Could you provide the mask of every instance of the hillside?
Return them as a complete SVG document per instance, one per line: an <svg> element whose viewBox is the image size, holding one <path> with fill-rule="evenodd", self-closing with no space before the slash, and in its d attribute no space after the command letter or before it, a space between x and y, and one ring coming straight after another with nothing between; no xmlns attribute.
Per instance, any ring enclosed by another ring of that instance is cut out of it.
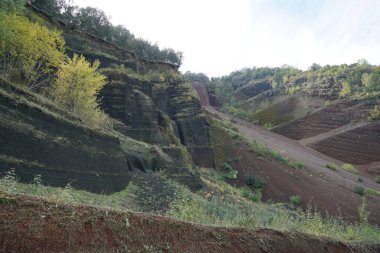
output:
<svg viewBox="0 0 380 253"><path fill-rule="evenodd" d="M181 53L170 49L163 49L130 35L126 27L112 26L107 18L102 24L87 22L106 16L101 10L59 5L58 1L49 2L35 0L28 2L12 1L0 5L5 8L0 10L0 144L0 252L322 252L369 252L379 249L380 194L378 156L380 140L376 110L379 101L377 90L367 91L364 84L353 83L351 93L341 96L346 81L355 77L357 72L375 76L378 66L358 65L305 72L293 68L248 70L242 74L238 71L227 77L209 79L204 74L180 73ZM93 11L95 16L86 16L87 11Z"/></svg>

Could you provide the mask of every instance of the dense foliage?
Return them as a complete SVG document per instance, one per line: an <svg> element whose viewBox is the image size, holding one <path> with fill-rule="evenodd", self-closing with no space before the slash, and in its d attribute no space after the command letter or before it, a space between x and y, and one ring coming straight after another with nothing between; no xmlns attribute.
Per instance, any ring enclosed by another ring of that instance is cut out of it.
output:
<svg viewBox="0 0 380 253"><path fill-rule="evenodd" d="M9 80L20 84L51 97L64 108L80 118L84 124L94 128L103 129L107 129L111 126L110 121L106 115L98 109L98 104L96 100L96 94L105 83L105 77L98 72L99 61L91 65L84 57L75 55L72 59L68 58L64 53L64 41L59 31L47 28L39 23L31 21L23 15L22 9L22 5L18 5L16 1L2 2L2 6L8 7L7 11L0 11L0 75Z"/></svg>
<svg viewBox="0 0 380 253"><path fill-rule="evenodd" d="M177 52L170 48L160 49L157 44L153 44L145 40L135 37L128 29L121 25L116 26L112 25L109 18L103 10L91 7L81 8L71 5L69 0L32 0L31 3L36 7L49 13L54 17L62 20L72 27L89 33L108 41L114 43L120 47L134 51L139 57L150 60L166 62L180 66L183 58L182 52Z"/></svg>
<svg viewBox="0 0 380 253"><path fill-rule="evenodd" d="M188 71L184 74L185 81L186 80L188 82L193 82L195 81L203 83L208 83L209 81L209 80L208 76L203 73L195 73Z"/></svg>
<svg viewBox="0 0 380 253"><path fill-rule="evenodd" d="M4 75L11 76L16 79L25 81L27 85L33 88L41 84L44 79L46 81L49 76L61 63L64 59L64 41L61 37L59 32L55 30L51 30L36 23L31 22L26 18L20 15L12 14L0 13L0 61L1 71Z"/></svg>
<svg viewBox="0 0 380 253"><path fill-rule="evenodd" d="M67 59L65 63L61 64L57 73L57 78L54 86L52 90L53 95L57 101L70 111L85 121L89 125L95 128L107 128L109 123L105 114L98 109L98 104L96 100L96 93L105 85L106 77L98 72L99 63L97 60L94 64L90 64L83 56L74 55L72 59Z"/></svg>

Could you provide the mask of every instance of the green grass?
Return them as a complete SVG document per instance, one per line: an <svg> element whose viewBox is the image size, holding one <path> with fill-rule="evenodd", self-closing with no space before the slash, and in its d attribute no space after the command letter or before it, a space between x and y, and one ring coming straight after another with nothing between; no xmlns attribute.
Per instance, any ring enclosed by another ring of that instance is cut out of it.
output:
<svg viewBox="0 0 380 253"><path fill-rule="evenodd" d="M297 162L291 162L291 166L296 169L305 169L305 168L304 164L300 161L295 161Z"/></svg>
<svg viewBox="0 0 380 253"><path fill-rule="evenodd" d="M338 170L339 166L334 163L328 163L326 166L327 168L331 170L336 171Z"/></svg>
<svg viewBox="0 0 380 253"><path fill-rule="evenodd" d="M351 164L345 163L344 165L343 163L342 169L350 173L354 174L358 174L358 170Z"/></svg>
<svg viewBox="0 0 380 253"><path fill-rule="evenodd" d="M380 196L380 191L375 190L370 188L367 188L366 191L366 193L374 196Z"/></svg>
<svg viewBox="0 0 380 253"><path fill-rule="evenodd" d="M251 151L262 157L267 156L271 157L280 162L296 169L305 169L305 167L302 161L293 161L289 159L289 158L278 151L269 149L265 145L258 143L255 141L249 143L249 147Z"/></svg>

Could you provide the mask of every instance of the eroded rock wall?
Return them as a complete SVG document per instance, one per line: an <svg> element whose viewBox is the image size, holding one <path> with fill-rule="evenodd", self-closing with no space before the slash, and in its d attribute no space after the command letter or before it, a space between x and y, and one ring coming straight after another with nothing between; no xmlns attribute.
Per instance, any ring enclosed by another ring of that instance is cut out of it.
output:
<svg viewBox="0 0 380 253"><path fill-rule="evenodd" d="M127 74L120 74L116 75L112 69L104 73L109 77L109 83L102 91L100 95L102 98L102 107L108 114L122 122L121 126L117 127L118 131L135 139L139 140L162 147L169 147L174 150L179 148L183 145L186 146L192 157L193 162L197 165L205 167L213 167L212 150L210 146L209 133L206 119L199 102L194 95L190 87L179 82L168 82L156 83L132 78Z"/></svg>
<svg viewBox="0 0 380 253"><path fill-rule="evenodd" d="M19 179L23 182L31 182L34 176L40 174L45 184L64 187L68 183L77 188L100 193L108 193L124 189L128 183L130 178L128 162L120 147L120 143L117 137L94 131L86 128L75 118L65 117L65 113L48 102L42 104L43 98L18 88L0 79L0 170L2 174L14 168Z"/></svg>

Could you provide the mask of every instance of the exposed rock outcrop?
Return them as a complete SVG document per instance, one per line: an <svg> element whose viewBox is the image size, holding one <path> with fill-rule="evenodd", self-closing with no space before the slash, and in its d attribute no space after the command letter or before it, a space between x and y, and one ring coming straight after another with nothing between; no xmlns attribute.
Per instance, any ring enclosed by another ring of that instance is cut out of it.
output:
<svg viewBox="0 0 380 253"><path fill-rule="evenodd" d="M135 139L144 141L151 144L156 144L164 148L169 152L173 152L173 150L180 148L181 144L186 146L192 157L195 164L200 166L209 167L213 167L212 150L210 146L208 129L206 118L202 113L202 109L198 101L192 92L191 88L178 82L155 83L131 78L126 74L120 74L116 75L114 71L109 70L104 73L110 78L110 83L101 91L102 101L102 107L108 114L122 122L123 126L116 128L120 132Z"/></svg>
<svg viewBox="0 0 380 253"><path fill-rule="evenodd" d="M129 182L131 169L120 147L119 139L114 136L94 131L84 127L79 120L61 110L41 97L20 88L0 79L0 137L1 141L0 150L0 172L4 172L14 168L19 179L24 182L31 182L36 174L41 175L44 183L54 186L64 186L69 183L74 187L95 192L112 192L122 190Z"/></svg>

